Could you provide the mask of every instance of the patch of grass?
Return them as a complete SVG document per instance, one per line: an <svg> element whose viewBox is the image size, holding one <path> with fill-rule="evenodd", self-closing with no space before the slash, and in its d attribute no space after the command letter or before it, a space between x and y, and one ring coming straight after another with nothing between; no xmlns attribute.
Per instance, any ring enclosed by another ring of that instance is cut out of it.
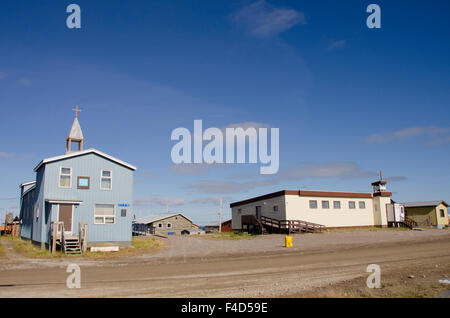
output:
<svg viewBox="0 0 450 318"><path fill-rule="evenodd" d="M258 236L256 235L250 234L243 232L239 233L229 232L220 232L216 233L212 233L204 235L203 238L207 239L216 240L233 240L252 239Z"/></svg>
<svg viewBox="0 0 450 318"><path fill-rule="evenodd" d="M1 241L8 241L9 245L13 247L14 251L26 257L33 258L57 258L66 257L99 258L122 257L139 255L156 251L163 246L163 242L151 237L133 237L131 247L129 248L120 248L118 252L93 252L87 251L82 254L76 254L72 255L66 254L58 250L53 256L48 249L41 249L39 246L35 245L30 241L24 240L19 237L13 237L8 236L4 237L1 237L0 242L0 257L5 257L7 254L7 249L5 245L1 243ZM110 246L115 244L104 244L101 246Z"/></svg>
<svg viewBox="0 0 450 318"><path fill-rule="evenodd" d="M27 257L34 258L47 258L60 257L62 253L58 252L54 255L50 254L52 253L47 249L42 249L39 247L35 245L30 241L26 241L19 238L20 239L12 239L10 240L14 242L13 247L14 251Z"/></svg>
<svg viewBox="0 0 450 318"><path fill-rule="evenodd" d="M144 249L157 248L161 247L162 243L162 242L157 240L156 238L140 237L133 237L132 242L132 246L137 249Z"/></svg>
<svg viewBox="0 0 450 318"><path fill-rule="evenodd" d="M131 248L119 248L119 252L92 252L88 251L82 254L82 257L93 258L111 258L132 256L141 255L147 253L155 252L156 251L163 247L164 243L152 237L142 237L133 237L132 239Z"/></svg>

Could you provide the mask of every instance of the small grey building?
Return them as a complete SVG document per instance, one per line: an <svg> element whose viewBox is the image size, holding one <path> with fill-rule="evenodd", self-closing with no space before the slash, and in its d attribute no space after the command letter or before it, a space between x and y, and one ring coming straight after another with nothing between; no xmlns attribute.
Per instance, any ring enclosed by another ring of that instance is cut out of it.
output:
<svg viewBox="0 0 450 318"><path fill-rule="evenodd" d="M192 222L189 218L180 213L166 213L162 214L156 214L140 218L133 221L133 235L146 235L150 234L159 235L164 235L175 234L179 235L185 230L198 229L198 226Z"/></svg>

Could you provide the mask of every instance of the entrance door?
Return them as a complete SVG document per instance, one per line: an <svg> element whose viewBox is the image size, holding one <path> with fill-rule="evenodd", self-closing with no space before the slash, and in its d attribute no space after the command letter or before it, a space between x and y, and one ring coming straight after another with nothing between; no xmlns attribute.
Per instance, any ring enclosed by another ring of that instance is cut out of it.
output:
<svg viewBox="0 0 450 318"><path fill-rule="evenodd" d="M259 221L261 218L261 206L256 206L256 216Z"/></svg>
<svg viewBox="0 0 450 318"><path fill-rule="evenodd" d="M59 210L58 221L63 222L64 222L64 232L68 234L72 234L72 229L73 205L69 204L59 204Z"/></svg>

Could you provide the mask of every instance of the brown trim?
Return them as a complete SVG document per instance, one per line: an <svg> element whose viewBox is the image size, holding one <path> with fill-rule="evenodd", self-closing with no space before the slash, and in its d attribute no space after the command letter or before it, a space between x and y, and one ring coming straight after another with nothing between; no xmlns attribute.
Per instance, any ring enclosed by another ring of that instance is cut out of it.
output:
<svg viewBox="0 0 450 318"><path fill-rule="evenodd" d="M390 192L377 192L372 195L375 197L379 197L377 196L386 197L391 197L392 195L392 193Z"/></svg>
<svg viewBox="0 0 450 318"><path fill-rule="evenodd" d="M275 192L260 196L241 201L235 202L230 204L230 208L244 205L259 201L266 200L286 195L308 196L315 197L335 197L358 198L371 198L373 197L372 193L366 193L344 192L337 192L319 191L297 190L283 190L281 191Z"/></svg>
<svg viewBox="0 0 450 318"><path fill-rule="evenodd" d="M355 198L372 198L372 193L364 193L344 192L337 192L317 191L312 191L300 190L299 193L300 196L304 196L323 197L334 197Z"/></svg>
<svg viewBox="0 0 450 318"><path fill-rule="evenodd" d="M90 189L90 177L86 176L78 176L77 179L77 189ZM88 186L80 186L79 184L79 180L81 179L88 179Z"/></svg>

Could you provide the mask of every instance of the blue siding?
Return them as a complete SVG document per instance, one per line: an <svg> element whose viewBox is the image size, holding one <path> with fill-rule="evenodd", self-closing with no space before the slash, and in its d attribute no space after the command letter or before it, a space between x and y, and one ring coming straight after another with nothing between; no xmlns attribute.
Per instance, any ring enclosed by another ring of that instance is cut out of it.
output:
<svg viewBox="0 0 450 318"><path fill-rule="evenodd" d="M78 205L74 205L72 231L74 235L78 235L78 222L88 222L88 242L131 242L132 236L132 219L131 215L132 203L133 170L125 167L93 153L48 163L38 169L34 205L40 203L40 218L32 220L22 217L23 222L21 235L25 237L32 231L34 241L49 243L50 225L52 221L57 221L59 205L46 203L46 200L66 200L83 201ZM94 224L94 218L95 204L114 204L115 212L115 224ZM72 168L72 181L71 188L59 188L59 174L61 166ZM100 179L101 169L107 169L112 171L112 190L100 190ZM85 176L90 177L90 189L77 189L77 176ZM121 217L121 209L127 209L127 216ZM21 212L28 208L28 204L22 204ZM128 204L128 207L119 207L118 204Z"/></svg>

